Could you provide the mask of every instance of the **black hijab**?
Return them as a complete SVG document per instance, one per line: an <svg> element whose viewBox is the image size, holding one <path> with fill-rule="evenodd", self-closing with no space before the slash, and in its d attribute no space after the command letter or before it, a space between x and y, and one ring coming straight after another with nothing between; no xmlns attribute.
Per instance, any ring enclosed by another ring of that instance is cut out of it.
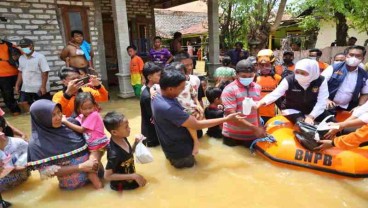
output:
<svg viewBox="0 0 368 208"><path fill-rule="evenodd" d="M48 100L42 99L33 103L30 109L32 129L32 135L28 147L28 165L30 169L38 169L39 167L57 164L64 161L77 157L87 152L87 145L81 134L79 134L68 128L64 125L58 128L54 128L52 125L52 113L57 106L61 109L61 105Z"/></svg>

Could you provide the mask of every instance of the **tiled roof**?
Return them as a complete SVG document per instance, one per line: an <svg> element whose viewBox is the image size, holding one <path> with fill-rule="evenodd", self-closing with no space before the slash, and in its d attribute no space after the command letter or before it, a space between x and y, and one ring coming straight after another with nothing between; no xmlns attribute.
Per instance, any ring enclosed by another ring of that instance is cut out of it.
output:
<svg viewBox="0 0 368 208"><path fill-rule="evenodd" d="M155 9L155 17L156 31L156 35L158 35L167 38L171 38L175 32L180 31L182 31L195 26L197 25L204 24L207 22L207 13L192 12L172 11L163 10Z"/></svg>
<svg viewBox="0 0 368 208"><path fill-rule="evenodd" d="M184 35L195 34L200 34L207 33L208 31L208 22L204 22L202 23L198 23L200 24L192 25L191 27L178 31L180 32Z"/></svg>

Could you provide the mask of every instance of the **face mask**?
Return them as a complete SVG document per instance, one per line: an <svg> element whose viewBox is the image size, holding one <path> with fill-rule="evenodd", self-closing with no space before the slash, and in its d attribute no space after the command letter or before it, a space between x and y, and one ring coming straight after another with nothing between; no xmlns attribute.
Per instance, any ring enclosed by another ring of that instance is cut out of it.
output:
<svg viewBox="0 0 368 208"><path fill-rule="evenodd" d="M299 74L295 74L295 78L301 86L304 86L310 84L309 76L304 76Z"/></svg>
<svg viewBox="0 0 368 208"><path fill-rule="evenodd" d="M346 64L349 66L353 67L357 67L361 62L361 60L355 57L347 57L346 60Z"/></svg>
<svg viewBox="0 0 368 208"><path fill-rule="evenodd" d="M345 61L334 61L334 65L335 64L343 63Z"/></svg>
<svg viewBox="0 0 368 208"><path fill-rule="evenodd" d="M251 84L254 78L253 77L251 78L240 78L239 76L239 81L242 85L247 86L251 85L250 84L250 82Z"/></svg>
<svg viewBox="0 0 368 208"><path fill-rule="evenodd" d="M29 54L33 51L31 49L27 47L28 48L21 48L23 52L23 53L28 54Z"/></svg>
<svg viewBox="0 0 368 208"><path fill-rule="evenodd" d="M316 60L317 60L317 57L309 57L309 59Z"/></svg>
<svg viewBox="0 0 368 208"><path fill-rule="evenodd" d="M291 59L283 59L284 63L288 65L291 65L293 62L293 60Z"/></svg>

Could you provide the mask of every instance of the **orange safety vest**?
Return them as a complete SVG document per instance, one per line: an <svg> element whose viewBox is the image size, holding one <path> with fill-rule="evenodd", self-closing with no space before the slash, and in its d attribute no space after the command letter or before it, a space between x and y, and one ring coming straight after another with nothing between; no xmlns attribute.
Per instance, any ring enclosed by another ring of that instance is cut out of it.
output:
<svg viewBox="0 0 368 208"><path fill-rule="evenodd" d="M319 69L320 69L320 73L322 73L329 65L327 63L320 61L318 61Z"/></svg>
<svg viewBox="0 0 368 208"><path fill-rule="evenodd" d="M278 65L276 66L275 67L275 73L281 76L282 76L282 74L284 70L284 66L282 65ZM294 64L290 66L288 66L288 70L293 71L295 70L295 64Z"/></svg>
<svg viewBox="0 0 368 208"><path fill-rule="evenodd" d="M276 73L273 77L271 76L258 76L257 79L256 83L260 85L262 89L261 92L261 99L268 94L274 90L278 85L282 77L277 74ZM275 104L273 102L272 104L265 106L259 108L259 114L260 116L269 117L274 117L276 114L275 108Z"/></svg>

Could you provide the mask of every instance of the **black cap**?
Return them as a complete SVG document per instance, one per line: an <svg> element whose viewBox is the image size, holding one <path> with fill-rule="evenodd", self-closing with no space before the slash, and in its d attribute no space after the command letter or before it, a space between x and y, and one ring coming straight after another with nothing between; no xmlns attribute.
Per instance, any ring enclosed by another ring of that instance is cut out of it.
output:
<svg viewBox="0 0 368 208"><path fill-rule="evenodd" d="M294 52L292 51L284 51L283 53L284 57L285 55L289 55L294 56Z"/></svg>
<svg viewBox="0 0 368 208"><path fill-rule="evenodd" d="M256 71L254 65L255 64L252 64L251 60L247 59L248 60L240 60L236 65L236 72L239 73L239 72L252 73Z"/></svg>
<svg viewBox="0 0 368 208"><path fill-rule="evenodd" d="M33 45L33 41L29 39L25 38L21 40L20 40L18 45L21 47L24 46L28 46Z"/></svg>

